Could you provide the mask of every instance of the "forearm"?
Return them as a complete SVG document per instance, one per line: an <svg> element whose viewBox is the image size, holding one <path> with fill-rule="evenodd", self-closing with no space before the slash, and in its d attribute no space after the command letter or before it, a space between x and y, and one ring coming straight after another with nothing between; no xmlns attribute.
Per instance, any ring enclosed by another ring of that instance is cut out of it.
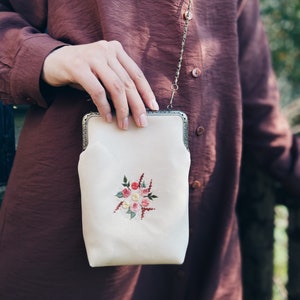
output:
<svg viewBox="0 0 300 300"><path fill-rule="evenodd" d="M34 22L30 22L28 13L24 12L26 16L27 20L21 15L22 11L14 12L10 6L2 4L3 0L0 5L0 97L3 102L7 104L36 104L44 107L48 105L43 97L40 90L40 76L45 58L52 50L62 45L62 42L54 40L48 35L42 32L45 28L43 27L45 23L44 18L40 15L44 12L41 8L39 17L32 15L32 18L39 19L40 23L33 27Z"/></svg>

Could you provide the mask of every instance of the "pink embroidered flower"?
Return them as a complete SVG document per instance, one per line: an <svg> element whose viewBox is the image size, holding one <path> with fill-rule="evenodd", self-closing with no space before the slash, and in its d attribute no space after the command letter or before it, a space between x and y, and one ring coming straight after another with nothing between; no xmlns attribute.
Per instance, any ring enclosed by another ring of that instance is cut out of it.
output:
<svg viewBox="0 0 300 300"><path fill-rule="evenodd" d="M149 192L149 189L148 188L144 188L142 191L142 194L145 196L147 196Z"/></svg>
<svg viewBox="0 0 300 300"><path fill-rule="evenodd" d="M144 207L148 207L149 205L150 204L148 199L143 199L141 203L142 206Z"/></svg>
<svg viewBox="0 0 300 300"><path fill-rule="evenodd" d="M137 212L139 209L139 204L136 202L135 202L131 204L130 210L133 212Z"/></svg>
<svg viewBox="0 0 300 300"><path fill-rule="evenodd" d="M122 191L122 194L124 198L128 198L129 197L131 193L130 189L126 188L125 187Z"/></svg>
<svg viewBox="0 0 300 300"><path fill-rule="evenodd" d="M131 187L133 190L137 190L139 187L139 183L137 182L133 182L131 183Z"/></svg>

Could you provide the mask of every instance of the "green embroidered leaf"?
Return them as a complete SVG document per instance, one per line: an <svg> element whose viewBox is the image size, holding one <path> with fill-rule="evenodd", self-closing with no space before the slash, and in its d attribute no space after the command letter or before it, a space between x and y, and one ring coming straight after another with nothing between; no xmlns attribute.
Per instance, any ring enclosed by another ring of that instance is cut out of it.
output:
<svg viewBox="0 0 300 300"><path fill-rule="evenodd" d="M157 196L152 194L153 193L149 193L147 196L150 200L154 200L152 199L159 198Z"/></svg>
<svg viewBox="0 0 300 300"><path fill-rule="evenodd" d="M133 219L136 215L136 213L132 211L131 211L130 207L127 212L127 214L130 214L130 219Z"/></svg>
<svg viewBox="0 0 300 300"><path fill-rule="evenodd" d="M124 174L123 183L121 184L125 187L128 187L129 189L130 185L130 180L129 182L127 178Z"/></svg>
<svg viewBox="0 0 300 300"><path fill-rule="evenodd" d="M115 196L119 198L123 198L123 193L122 192L118 192Z"/></svg>

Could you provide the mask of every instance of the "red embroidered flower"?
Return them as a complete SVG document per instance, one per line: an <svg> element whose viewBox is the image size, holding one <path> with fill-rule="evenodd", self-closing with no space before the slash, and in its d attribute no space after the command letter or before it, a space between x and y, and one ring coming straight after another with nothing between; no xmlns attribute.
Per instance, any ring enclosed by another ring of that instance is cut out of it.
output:
<svg viewBox="0 0 300 300"><path fill-rule="evenodd" d="M128 198L129 197L131 193L130 189L126 188L125 187L122 191L122 194L124 198Z"/></svg>
<svg viewBox="0 0 300 300"><path fill-rule="evenodd" d="M139 183L137 182L133 182L131 183L131 187L133 190L137 190L139 187Z"/></svg>

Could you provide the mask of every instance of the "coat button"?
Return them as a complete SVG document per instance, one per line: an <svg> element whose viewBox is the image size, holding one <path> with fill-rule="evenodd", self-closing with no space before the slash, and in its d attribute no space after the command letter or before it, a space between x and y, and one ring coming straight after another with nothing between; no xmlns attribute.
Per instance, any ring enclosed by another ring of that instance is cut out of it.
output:
<svg viewBox="0 0 300 300"><path fill-rule="evenodd" d="M194 68L191 72L192 76L195 78L197 78L201 75L202 71L201 72L200 68Z"/></svg>
<svg viewBox="0 0 300 300"><path fill-rule="evenodd" d="M198 180L194 180L191 186L192 186L193 189L200 189L202 186L201 182Z"/></svg>
<svg viewBox="0 0 300 300"><path fill-rule="evenodd" d="M193 16L191 12L187 11L184 13L184 19L186 20L190 20L188 21L192 20Z"/></svg>
<svg viewBox="0 0 300 300"><path fill-rule="evenodd" d="M198 126L200 127L197 127L196 131L196 135L199 136L203 135L205 132L205 128L202 126Z"/></svg>

